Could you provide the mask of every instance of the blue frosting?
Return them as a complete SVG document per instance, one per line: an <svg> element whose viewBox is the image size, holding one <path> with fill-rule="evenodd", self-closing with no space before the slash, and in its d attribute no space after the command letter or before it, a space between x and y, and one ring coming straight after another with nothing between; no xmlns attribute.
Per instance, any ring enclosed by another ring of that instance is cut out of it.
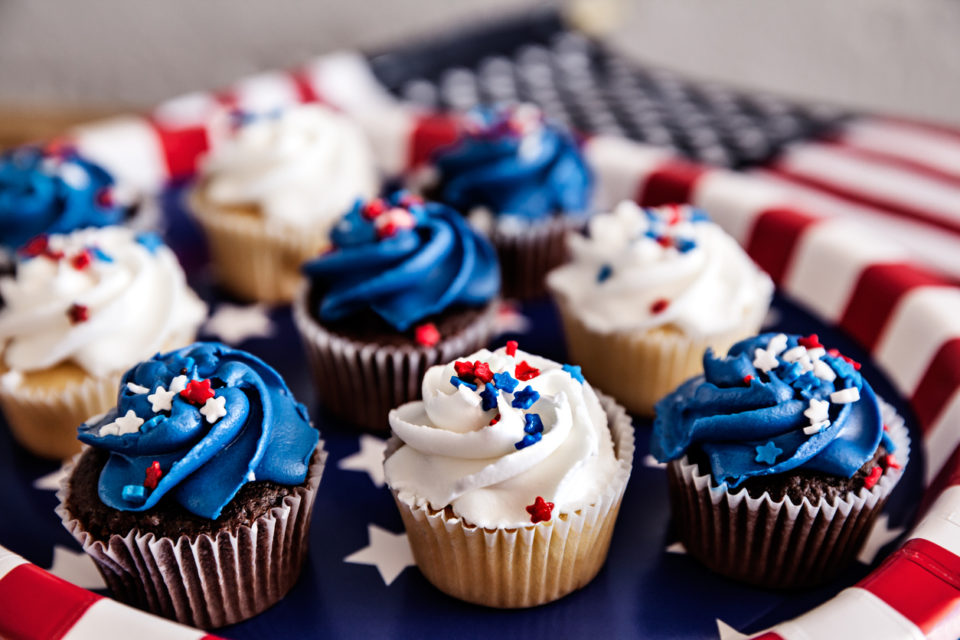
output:
<svg viewBox="0 0 960 640"><path fill-rule="evenodd" d="M421 201L399 191L388 199L356 204L331 232L334 250L304 265L302 270L323 293L317 312L320 319L329 322L340 320L364 309L371 309L398 331L405 331L420 320L457 304L484 305L496 296L500 286L500 271L495 251L488 241L473 230L459 213L441 204Z"/></svg>
<svg viewBox="0 0 960 640"><path fill-rule="evenodd" d="M37 147L23 147L3 154L0 158L0 245L12 248L20 247L33 237L45 233L63 233L90 226L105 226L120 223L125 215L124 209L113 202L109 194L115 182L108 172L99 166L66 149L49 152Z"/></svg>
<svg viewBox="0 0 960 640"><path fill-rule="evenodd" d="M765 349L774 334L763 334L734 344L726 357L716 357L709 349L704 356L704 375L692 378L657 403L651 446L654 457L663 462L682 457L690 446L700 447L708 457L714 479L734 487L749 477L783 473L795 469L804 469L849 478L873 456L883 436L883 425L878 401L872 389L853 366L838 355L825 355L821 358L837 375L830 383L809 372L800 373L800 365L779 359L779 366L765 373L753 366L755 349ZM847 404L830 403L828 416L830 423L818 433L807 435L803 428L810 426L810 418L804 414L810 404L810 399L829 400L832 392L849 387L859 388L860 400ZM786 350L798 346L798 336L788 336Z"/></svg>
<svg viewBox="0 0 960 640"><path fill-rule="evenodd" d="M101 419L78 428L80 441L111 452L99 480L99 496L105 505L122 511L144 511L154 506L167 494L193 514L214 520L244 484L254 479L292 485L302 484L320 435L310 424L306 408L296 401L277 371L251 354L216 343L197 343L138 364L123 376L117 406ZM216 399L224 398L226 414L210 424L198 406L177 394L172 399L169 410L154 411L150 396L160 387L169 389L174 378L182 374L192 380L210 380ZM99 430L131 411L145 421L137 431L120 435L99 435ZM145 472L157 461L163 473L154 489L145 486ZM148 390L131 389L129 382Z"/></svg>
<svg viewBox="0 0 960 640"><path fill-rule="evenodd" d="M463 212L482 205L498 215L513 215L532 220L544 218L557 213L584 214L588 208L592 183L589 169L575 141L570 134L550 123L541 123L529 131L512 124L514 111L486 107L473 110L468 116L468 121L478 123L478 130L468 131L456 144L439 150L434 155L433 160L440 174L442 200Z"/></svg>

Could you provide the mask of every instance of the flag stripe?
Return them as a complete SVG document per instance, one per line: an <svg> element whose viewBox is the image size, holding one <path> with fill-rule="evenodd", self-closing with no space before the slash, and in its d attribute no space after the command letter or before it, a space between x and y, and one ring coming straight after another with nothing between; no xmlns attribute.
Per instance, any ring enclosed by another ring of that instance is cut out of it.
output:
<svg viewBox="0 0 960 640"><path fill-rule="evenodd" d="M778 284L783 282L798 242L803 232L820 219L807 213L787 208L774 208L762 212L756 219L746 247L749 254Z"/></svg>
<svg viewBox="0 0 960 640"><path fill-rule="evenodd" d="M636 197L636 201L643 206L656 206L667 204L691 202L694 188L699 178L708 171L704 167L683 161L675 160L668 160L649 175L641 184L640 190Z"/></svg>
<svg viewBox="0 0 960 640"><path fill-rule="evenodd" d="M0 637L57 640L63 637L91 605L103 597L81 589L30 564L23 564L12 569L0 582L0 601L6 610L16 614L0 616Z"/></svg>

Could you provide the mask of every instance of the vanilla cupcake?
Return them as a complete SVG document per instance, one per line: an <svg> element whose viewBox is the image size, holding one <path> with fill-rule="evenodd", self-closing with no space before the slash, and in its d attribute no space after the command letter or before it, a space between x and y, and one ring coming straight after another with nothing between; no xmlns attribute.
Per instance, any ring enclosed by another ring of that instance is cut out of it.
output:
<svg viewBox="0 0 960 640"><path fill-rule="evenodd" d="M213 151L202 160L198 182L190 197L190 208L207 233L215 272L221 285L240 298L270 302L289 302L298 288L300 265L329 245L328 234L334 223L360 198L372 197L378 191L378 178L369 144L360 129L345 116L321 105L301 105L272 115L234 114L214 129Z"/></svg>
<svg viewBox="0 0 960 640"><path fill-rule="evenodd" d="M624 490L632 468L634 437L631 421L622 408L606 397L596 393L580 374L579 367L559 364L518 350L515 342L494 352L481 350L461 360L430 368L423 379L423 400L402 405L390 413L391 437L384 465L386 481L400 510L418 567L435 586L452 596L477 604L505 608L530 607L555 600L589 583L603 565Z"/></svg>
<svg viewBox="0 0 960 640"><path fill-rule="evenodd" d="M611 213L596 215L590 222L588 236L571 235L568 239L573 261L549 273L548 285L560 310L570 359L583 367L585 375L632 412L651 415L654 403L684 380L701 372L701 356L708 347L721 352L738 340L757 332L768 310L774 289L771 279L755 265L738 244L700 210L677 205L645 210L630 202L623 202Z"/></svg>
<svg viewBox="0 0 960 640"><path fill-rule="evenodd" d="M0 405L16 439L36 454L53 458L65 458L79 450L75 428L86 419L113 407L120 376L126 368L157 351L191 342L206 313L206 307L187 285L183 271L172 251L156 236L118 227L80 230L67 235L42 236L28 244L29 251L20 253L15 274L0 278L0 294L5 302L0 314L0 340L4 345L0 358Z"/></svg>

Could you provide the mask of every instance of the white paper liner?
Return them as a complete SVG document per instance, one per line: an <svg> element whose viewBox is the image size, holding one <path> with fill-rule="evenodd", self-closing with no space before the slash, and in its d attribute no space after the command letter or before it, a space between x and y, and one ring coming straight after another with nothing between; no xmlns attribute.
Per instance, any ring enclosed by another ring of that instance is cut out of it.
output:
<svg viewBox="0 0 960 640"><path fill-rule="evenodd" d="M94 561L115 598L125 603L192 626L208 629L236 623L256 615L279 601L295 585L307 553L311 517L315 496L328 455L321 439L311 459L305 484L294 488L294 493L283 498L282 506L273 508L253 522L234 531L219 531L214 538L203 533L192 538L185 535L175 539L140 533L138 529L111 536L107 543L94 539L66 509L71 473L81 454L64 464L64 477L57 495L60 502L56 510L66 528Z"/></svg>
<svg viewBox="0 0 960 640"><path fill-rule="evenodd" d="M581 231L586 226L586 217L554 216L546 220L534 222L520 229L495 223L489 237L497 251L500 262L502 275L502 292L504 297L526 299L544 296L546 292L545 280L548 272L566 262L568 258L566 239L568 233Z"/></svg>
<svg viewBox="0 0 960 640"><path fill-rule="evenodd" d="M365 430L383 433L389 433L387 417L392 408L420 398L422 380L428 368L474 352L486 345L491 337L499 300L493 300L476 320L457 334L443 336L435 346L393 346L359 342L330 332L320 326L307 309L308 288L305 284L293 302L293 318L303 341L321 403L332 413Z"/></svg>
<svg viewBox="0 0 960 640"><path fill-rule="evenodd" d="M519 528L484 528L473 525L454 515L449 508L436 510L427 505L416 506L413 496L401 497L393 490L395 501L400 511L417 565L430 582L447 594L472 603L501 608L531 607L556 600L590 582L604 564L624 491L631 473L634 453L634 430L629 416L612 398L597 393L608 419L617 459L617 469L608 485L593 503L572 513L556 513L551 520ZM403 444L394 435L387 443L386 459Z"/></svg>
<svg viewBox="0 0 960 640"><path fill-rule="evenodd" d="M909 460L910 440L904 421L889 404L881 401L881 412L890 437L896 448L895 454L901 469L888 468L873 489L862 488L855 494L851 492L831 503L822 497L815 504L805 497L799 506L786 496L776 501L768 492L757 498L750 497L745 489L731 490L726 483L713 487L710 475L700 475L697 465L684 458L668 463L668 476L673 514L681 539L687 551L711 569L729 577L770 588L787 588L811 586L825 582L848 565L856 556L890 494L900 479Z"/></svg>

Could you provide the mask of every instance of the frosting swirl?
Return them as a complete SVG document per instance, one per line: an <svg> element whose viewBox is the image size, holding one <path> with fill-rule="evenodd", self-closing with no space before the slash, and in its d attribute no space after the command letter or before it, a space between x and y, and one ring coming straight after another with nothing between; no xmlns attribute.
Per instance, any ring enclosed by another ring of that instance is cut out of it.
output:
<svg viewBox="0 0 960 640"><path fill-rule="evenodd" d="M632 202L624 201L611 213L593 215L589 223L589 235L568 235L572 261L549 273L547 282L552 291L577 312L584 323L599 332L635 331L670 325L692 336L702 337L730 331L751 322L757 327L768 309L773 290L772 281L751 260L735 241L701 211L684 205L643 210Z"/></svg>
<svg viewBox="0 0 960 640"><path fill-rule="evenodd" d="M651 450L660 462L680 458L692 446L700 447L709 459L713 476L718 483L727 482L734 488L747 478L804 469L849 478L872 457L882 439L892 453L894 446L884 433L879 404L874 392L858 371L859 365L833 350L826 351L814 335L803 337L767 333L736 343L725 357L715 357L709 349L704 356L705 374L691 379L657 403Z"/></svg>
<svg viewBox="0 0 960 640"><path fill-rule="evenodd" d="M113 197L114 180L105 169L81 157L73 150L65 147L45 149L28 146L12 150L0 155L0 244L10 248L18 248L36 235L43 233L64 233L83 227L113 225L123 221L126 211Z"/></svg>
<svg viewBox="0 0 960 640"><path fill-rule="evenodd" d="M131 368L123 377L116 408L78 428L80 441L111 452L100 476L99 495L105 505L121 511L142 511L152 508L167 495L198 516L214 519L245 483L258 480L296 486L305 480L309 461L320 436L311 425L305 407L296 401L280 375L263 361L246 352L215 343L197 343L179 350L156 356Z"/></svg>
<svg viewBox="0 0 960 640"><path fill-rule="evenodd" d="M122 370L175 340L189 340L206 315L206 307L188 287L182 270L173 252L154 234L135 232L122 226L79 230L67 235L38 236L19 253L15 275L0 278L0 294L5 302L0 314L0 340L7 342L2 358L9 369L24 372L38 370L71 361L95 376Z"/></svg>
<svg viewBox="0 0 960 640"><path fill-rule="evenodd" d="M203 195L215 204L242 206L255 205L269 221L295 229L330 225L359 198L375 196L378 182L371 150L361 130L346 117L326 107L312 104L293 107L275 114L233 114L235 129L223 128L210 154L203 160L201 173L205 182Z"/></svg>
<svg viewBox="0 0 960 640"><path fill-rule="evenodd" d="M457 209L466 212L478 207L489 209L495 214L530 220L537 220L559 213L574 215L586 213L589 203L592 181L588 167L576 143L570 135L555 125L545 122L539 110L531 104L504 108L477 108L467 113L461 138L456 144L439 150L434 154L433 161L440 174L440 189L442 200Z"/></svg>
<svg viewBox="0 0 960 640"><path fill-rule="evenodd" d="M387 484L403 499L441 509L449 505L457 515L480 527L513 527L531 524L530 506L536 496L554 504L558 512L571 512L592 502L618 469L606 417L594 391L580 376L579 369L515 350L515 344L492 352L482 349L462 361L429 368L422 383L423 400L403 405L389 413L392 432L404 443L384 461Z"/></svg>
<svg viewBox="0 0 960 640"><path fill-rule="evenodd" d="M484 305L499 292L500 274L496 254L489 242L473 230L456 211L437 203L425 202L402 191L385 200L379 199L366 203L358 202L331 232L333 250L304 265L303 271L323 294L317 312L319 319L330 322L337 321L363 309L371 309L400 332L404 331L420 320L457 304Z"/></svg>

